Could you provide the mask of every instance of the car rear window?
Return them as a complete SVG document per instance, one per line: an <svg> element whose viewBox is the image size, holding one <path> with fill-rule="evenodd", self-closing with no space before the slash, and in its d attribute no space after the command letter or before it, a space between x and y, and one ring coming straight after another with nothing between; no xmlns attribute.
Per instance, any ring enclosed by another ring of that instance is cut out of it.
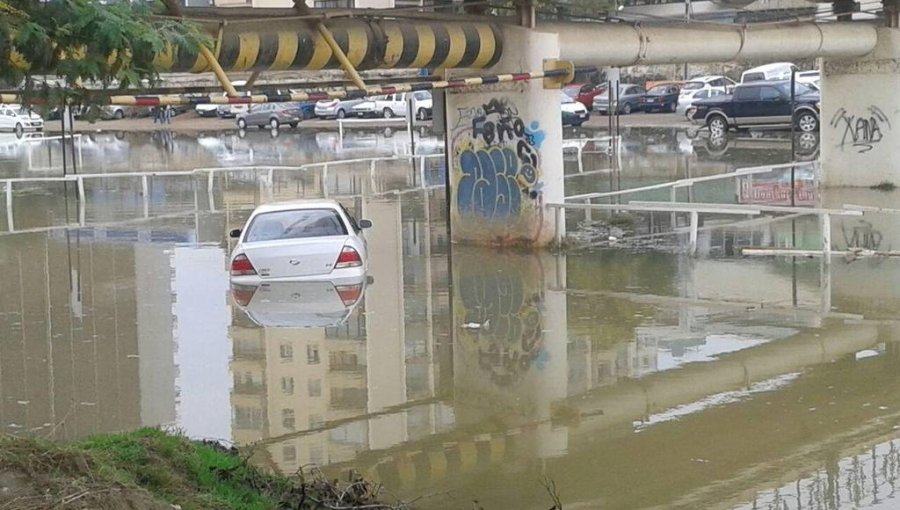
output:
<svg viewBox="0 0 900 510"><path fill-rule="evenodd" d="M649 90L647 94L654 95L664 95L671 94L675 92L673 88L668 86L658 86L660 87L655 87Z"/></svg>
<svg viewBox="0 0 900 510"><path fill-rule="evenodd" d="M705 84L702 82L697 81L693 81L691 82L685 83L682 88L682 90L696 90L704 88Z"/></svg>
<svg viewBox="0 0 900 510"><path fill-rule="evenodd" d="M301 209L266 213L256 216L249 226L245 242L253 242L319 237L338 236L347 235L347 230L340 215L334 209Z"/></svg>
<svg viewBox="0 0 900 510"><path fill-rule="evenodd" d="M744 82L765 81L765 74L761 72L755 72L753 73L744 73L742 81Z"/></svg>

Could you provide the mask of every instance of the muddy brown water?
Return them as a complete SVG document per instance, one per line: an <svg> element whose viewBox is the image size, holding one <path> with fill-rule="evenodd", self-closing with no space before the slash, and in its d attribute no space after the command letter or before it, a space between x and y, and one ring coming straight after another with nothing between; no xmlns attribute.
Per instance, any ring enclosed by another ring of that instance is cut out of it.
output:
<svg viewBox="0 0 900 510"><path fill-rule="evenodd" d="M87 181L83 212L71 183L31 182L14 187L11 217L0 207L0 431L65 440L145 426L175 426L193 437L222 439L253 448L253 461L286 474L313 463L336 477L352 469L383 483L390 493L425 508L550 508L545 483L554 483L565 508L900 509L895 493L900 462L900 380L900 260L736 257L735 246L818 246L821 228L815 217L732 225L710 217L700 235L700 255L582 248L565 254L504 252L450 245L440 159L365 162L299 171L244 170L208 175L151 176L145 195L140 177L113 175L136 170L171 171L243 165L293 166L331 160L404 154L408 137L361 132L340 144L334 132L166 135L99 133L83 142L79 171L107 172L111 177ZM376 226L368 233L372 281L354 304L335 300L328 286L289 284L233 294L226 271L231 242L226 236L263 200L333 195ZM634 129L623 134L622 160L613 162L600 143L586 142L580 174L576 155L566 152L567 193L582 193L731 171L738 167L789 160L790 142L774 134L709 142L676 130ZM0 152L0 178L61 175L61 163L52 142L16 142ZM835 247L896 248L900 235L893 217L832 219ZM781 179L698 186L680 200L732 202L784 199ZM891 205L897 194L813 188L805 198L833 208L845 204ZM671 217L635 217L643 233L666 233ZM567 219L570 230L585 228L585 218L573 213ZM439 148L437 141L422 135L419 149ZM669 235L668 245L684 247L684 234Z"/></svg>

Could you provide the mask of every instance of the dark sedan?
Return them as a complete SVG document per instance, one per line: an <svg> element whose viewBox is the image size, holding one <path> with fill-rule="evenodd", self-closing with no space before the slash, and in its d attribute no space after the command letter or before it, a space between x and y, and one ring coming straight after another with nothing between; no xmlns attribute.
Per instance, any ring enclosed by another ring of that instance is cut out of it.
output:
<svg viewBox="0 0 900 510"><path fill-rule="evenodd" d="M646 112L675 112L677 108L679 93L679 88L674 85L659 85L650 89L641 99L641 108Z"/></svg>
<svg viewBox="0 0 900 510"><path fill-rule="evenodd" d="M618 100L617 112L611 113L619 113L627 115L635 111L640 111L641 107L641 99L646 92L642 87L632 84L620 84L619 89L618 98L613 97ZM603 114L609 114L612 109L610 106L609 90L605 90L594 98L593 107L593 111Z"/></svg>

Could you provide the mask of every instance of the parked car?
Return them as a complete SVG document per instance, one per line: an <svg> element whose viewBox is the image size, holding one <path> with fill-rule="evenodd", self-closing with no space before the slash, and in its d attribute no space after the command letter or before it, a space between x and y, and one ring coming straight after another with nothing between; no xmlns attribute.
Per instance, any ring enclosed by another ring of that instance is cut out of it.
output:
<svg viewBox="0 0 900 510"><path fill-rule="evenodd" d="M316 117L315 112L315 103L311 101L306 101L298 103L289 103L299 111L301 119L304 120L312 119Z"/></svg>
<svg viewBox="0 0 900 510"><path fill-rule="evenodd" d="M133 115L129 108L118 105L108 105L101 107L100 115L103 120L109 120L113 119L118 120L125 118L127 116L133 116Z"/></svg>
<svg viewBox="0 0 900 510"><path fill-rule="evenodd" d="M790 80L791 74L799 69L793 63L772 63L750 69L742 73L741 80L742 84L758 81L775 81Z"/></svg>
<svg viewBox="0 0 900 510"><path fill-rule="evenodd" d="M258 284L264 282L320 280L324 278L357 280L367 272L367 245L361 231L372 226L368 220L356 221L341 204L332 200L303 200L262 205L256 208L250 216L244 228L231 231L229 236L238 240L231 259L231 281L236 284Z"/></svg>
<svg viewBox="0 0 900 510"><path fill-rule="evenodd" d="M679 88L674 85L657 85L649 90L641 99L641 109L646 112L674 112L677 110L679 95Z"/></svg>
<svg viewBox="0 0 900 510"><path fill-rule="evenodd" d="M813 87L818 90L821 90L820 83L820 71L817 70L813 71L805 71L797 72L795 76L795 83L802 83Z"/></svg>
<svg viewBox="0 0 900 510"><path fill-rule="evenodd" d="M590 111L593 107L593 102L595 97L607 89L605 84L585 84L579 83L577 84L571 84L563 88L564 93L573 99L581 103Z"/></svg>
<svg viewBox="0 0 900 510"><path fill-rule="evenodd" d="M336 99L323 100L315 103L314 112L315 116L321 118L343 118L352 113L352 108L365 100L361 98L355 99L346 99L342 100Z"/></svg>
<svg viewBox="0 0 900 510"><path fill-rule="evenodd" d="M219 105L211 104L203 104L195 106L195 112L202 117L214 117L219 115ZM240 80L232 82L232 84L235 88L246 86L246 81ZM223 92L222 91L221 96L227 96L227 93ZM247 91L244 95L250 95ZM210 94L211 97L216 94ZM228 110L230 113L230 107Z"/></svg>
<svg viewBox="0 0 900 510"><path fill-rule="evenodd" d="M217 105L217 115L222 118L235 118L239 115L244 114L249 112L250 104L229 104L225 105Z"/></svg>
<svg viewBox="0 0 900 510"><path fill-rule="evenodd" d="M417 91L413 93L415 104L415 116L417 120L424 121L433 118L433 100L432 93L428 91Z"/></svg>
<svg viewBox="0 0 900 510"><path fill-rule="evenodd" d="M716 75L704 76L696 77L683 84L680 88L677 111L687 112L690 107L695 100L706 98L721 94L731 93L736 83L732 80L724 76Z"/></svg>
<svg viewBox="0 0 900 510"><path fill-rule="evenodd" d="M569 125L577 127L580 126L589 119L589 111L582 103L577 101L568 95L564 91L560 94L561 98L562 122L563 126Z"/></svg>
<svg viewBox="0 0 900 510"><path fill-rule="evenodd" d="M399 93L372 97L353 107L354 116L363 117L384 117L382 118L405 117L407 114L407 99L411 94L413 98L413 112L418 113L417 109L423 101L431 102L431 95L424 91L419 91L415 92Z"/></svg>
<svg viewBox="0 0 900 510"><path fill-rule="evenodd" d="M48 111L47 116L47 120L60 120L62 115L63 109L62 107L53 107ZM74 119L78 119L82 117L83 108L80 106L71 106L70 110Z"/></svg>
<svg viewBox="0 0 900 510"><path fill-rule="evenodd" d="M199 117L214 117L218 116L218 105L214 104L200 104L195 106L195 111ZM226 96L226 93L222 93L221 96Z"/></svg>
<svg viewBox="0 0 900 510"><path fill-rule="evenodd" d="M38 131L42 131L44 127L44 121L42 117L32 111L28 110L17 104L0 105L0 130L10 130L18 134L31 130Z"/></svg>
<svg viewBox="0 0 900 510"><path fill-rule="evenodd" d="M627 114L640 110L641 106L641 99L646 92L642 87L632 84L620 84L618 91L618 113ZM609 113L610 105L609 90L605 90L594 97L593 107L593 111L605 114Z"/></svg>
<svg viewBox="0 0 900 510"><path fill-rule="evenodd" d="M759 81L737 86L732 95L723 95L695 102L695 111L692 116L693 122L706 124L711 133L722 133L731 128L766 127L779 127L790 126L793 121L802 132L818 131L819 125L820 94L805 84L795 84L795 106L792 112L790 92L790 81Z"/></svg>
<svg viewBox="0 0 900 510"><path fill-rule="evenodd" d="M684 111L686 118L690 120L692 117L696 109L694 102L725 94L725 92L715 89L701 89L689 96L679 96L679 100L678 111Z"/></svg>
<svg viewBox="0 0 900 510"><path fill-rule="evenodd" d="M248 112L238 114L237 119L237 126L241 129L245 129L249 126L257 126L261 128L268 127L272 129L277 129L282 125L288 125L293 128L297 127L300 121L303 120L303 115L298 105L291 103L268 103L264 104L253 105Z"/></svg>

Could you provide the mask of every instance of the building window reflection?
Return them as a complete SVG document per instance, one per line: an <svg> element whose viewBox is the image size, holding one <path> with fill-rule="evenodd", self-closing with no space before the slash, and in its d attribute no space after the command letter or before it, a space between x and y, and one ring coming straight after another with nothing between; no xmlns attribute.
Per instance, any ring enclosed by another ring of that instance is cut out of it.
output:
<svg viewBox="0 0 900 510"><path fill-rule="evenodd" d="M320 397L322 392L321 383L321 379L316 379L308 381L308 393L310 397Z"/></svg>
<svg viewBox="0 0 900 510"><path fill-rule="evenodd" d="M296 447L293 445L285 445L282 449L282 458L284 462L288 463L292 463L296 462Z"/></svg>
<svg viewBox="0 0 900 510"><path fill-rule="evenodd" d="M291 344L287 343L280 344L280 356L282 360L289 361L293 359L293 348Z"/></svg>
<svg viewBox="0 0 900 510"><path fill-rule="evenodd" d="M293 395L294 391L294 377L282 377L281 382L282 392L287 395Z"/></svg>
<svg viewBox="0 0 900 510"><path fill-rule="evenodd" d="M258 408L249 408L241 406L236 406L234 410L234 425L236 429L243 430L258 430L262 429L262 410Z"/></svg>
<svg viewBox="0 0 900 510"><path fill-rule="evenodd" d="M329 352L329 369L332 371L353 371L360 368L359 357L356 352L336 351Z"/></svg>
<svg viewBox="0 0 900 510"><path fill-rule="evenodd" d="M286 429L291 430L295 430L295 414L293 409L282 409L282 426Z"/></svg>
<svg viewBox="0 0 900 510"><path fill-rule="evenodd" d="M317 345L307 345L307 362L311 365L320 363L320 358L319 349Z"/></svg>

